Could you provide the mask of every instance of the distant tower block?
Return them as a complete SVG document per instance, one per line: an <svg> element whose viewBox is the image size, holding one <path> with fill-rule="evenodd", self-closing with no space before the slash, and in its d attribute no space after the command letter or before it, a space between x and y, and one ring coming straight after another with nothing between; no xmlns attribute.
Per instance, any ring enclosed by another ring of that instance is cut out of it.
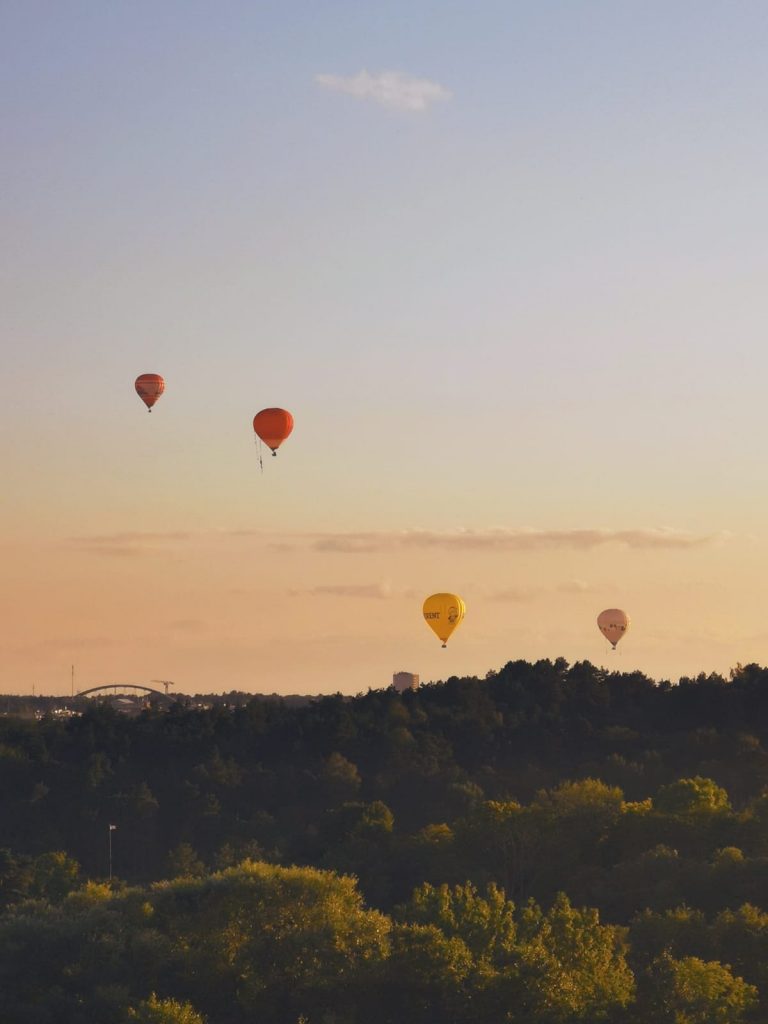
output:
<svg viewBox="0 0 768 1024"><path fill-rule="evenodd" d="M403 692L407 690L414 690L418 688L419 684L419 675L406 672L397 672L393 674L392 687L399 692Z"/></svg>

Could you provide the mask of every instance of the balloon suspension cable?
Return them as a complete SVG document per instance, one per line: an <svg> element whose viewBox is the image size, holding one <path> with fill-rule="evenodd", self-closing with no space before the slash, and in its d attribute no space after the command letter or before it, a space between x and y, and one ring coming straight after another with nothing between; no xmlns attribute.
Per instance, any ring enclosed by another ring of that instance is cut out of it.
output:
<svg viewBox="0 0 768 1024"><path fill-rule="evenodd" d="M258 435L254 438L257 445L259 462L260 470L263 475L263 468L262 445L261 440Z"/></svg>

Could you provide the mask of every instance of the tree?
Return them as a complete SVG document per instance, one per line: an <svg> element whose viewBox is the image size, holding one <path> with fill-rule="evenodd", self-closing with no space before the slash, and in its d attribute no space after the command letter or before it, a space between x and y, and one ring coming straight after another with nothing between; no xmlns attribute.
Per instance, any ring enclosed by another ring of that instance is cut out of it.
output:
<svg viewBox="0 0 768 1024"><path fill-rule="evenodd" d="M737 910L725 910L718 914L711 926L713 948L717 951L717 956L728 960L736 971L747 980L758 985L761 993L768 993L768 915L757 907L749 904L744 904Z"/></svg>
<svg viewBox="0 0 768 1024"><path fill-rule="evenodd" d="M353 800L357 795L361 785L361 780L357 766L338 752L333 752L326 760L323 767L322 778L327 798L330 803L334 805Z"/></svg>
<svg viewBox="0 0 768 1024"><path fill-rule="evenodd" d="M707 959L711 958L714 951L711 930L702 911L682 905L659 914L647 908L635 916L629 929L633 963L646 967L665 952L675 957L692 955Z"/></svg>
<svg viewBox="0 0 768 1024"><path fill-rule="evenodd" d="M556 788L538 793L535 803L541 808L550 810L558 819L588 819L604 825L615 819L621 813L624 802L624 795L619 787L608 785L598 779L589 778L577 781L565 781Z"/></svg>
<svg viewBox="0 0 768 1024"><path fill-rule="evenodd" d="M541 812L533 808L525 807L514 801L486 801L466 819L456 823L456 840L462 862L474 865L474 878L496 882L517 901L525 900L534 888L546 863L544 852L546 848Z"/></svg>
<svg viewBox="0 0 768 1024"><path fill-rule="evenodd" d="M669 815L680 816L715 813L730 810L730 804L727 792L710 779L699 776L685 778L661 787L653 803L656 810Z"/></svg>
<svg viewBox="0 0 768 1024"><path fill-rule="evenodd" d="M506 900L504 892L492 883L487 888L484 896L480 896L475 886L470 883L453 887L442 885L438 887L425 883L415 890L408 904L401 912L410 922L439 927L448 938L460 938L475 958L494 964L505 964L514 955L516 944L516 925L513 904Z"/></svg>
<svg viewBox="0 0 768 1024"><path fill-rule="evenodd" d="M654 962L645 980L638 1006L638 1022L652 1021L656 1024L739 1024L757 1003L757 989L740 978L733 975L729 966L716 961L705 961L695 957L687 957L677 960L665 954Z"/></svg>
<svg viewBox="0 0 768 1024"><path fill-rule="evenodd" d="M384 1012L383 1019L389 1021L407 1021L411 1024L432 1024L436 1021L447 1024L466 1020L467 1005L470 995L468 982L474 966L471 952L459 937L449 937L435 925L404 924L393 927L390 957L386 964L386 979L381 996Z"/></svg>
<svg viewBox="0 0 768 1024"><path fill-rule="evenodd" d="M62 851L55 851L39 855L32 864L32 877L30 889L31 895L48 899L55 902L62 900L67 894L75 890L79 886L80 865Z"/></svg>
<svg viewBox="0 0 768 1024"><path fill-rule="evenodd" d="M522 913L519 930L523 971L527 987L533 994L534 1020L549 1021L582 1020L592 1022L608 1019L617 1009L628 1007L634 996L634 978L626 960L625 930L614 926L600 924L598 912L593 909L575 910L565 895L561 894L547 913L531 902Z"/></svg>
<svg viewBox="0 0 768 1024"><path fill-rule="evenodd" d="M205 866L198 857L193 847L188 842L183 842L168 853L168 870L171 878L188 877L199 877L205 873Z"/></svg>
<svg viewBox="0 0 768 1024"><path fill-rule="evenodd" d="M193 1007L190 1003L182 1003L172 999L159 999L153 992L149 998L128 1010L128 1020L137 1024L205 1024L205 1020Z"/></svg>
<svg viewBox="0 0 768 1024"><path fill-rule="evenodd" d="M185 952L177 970L186 998L217 1021L235 1009L246 1019L291 1020L303 1013L320 1020L324 1010L339 1012L359 999L385 955L390 922L381 914L365 909L354 879L308 868L283 868L263 863L248 862L203 879L181 878L158 887L152 892L153 927L168 937L174 948Z"/></svg>

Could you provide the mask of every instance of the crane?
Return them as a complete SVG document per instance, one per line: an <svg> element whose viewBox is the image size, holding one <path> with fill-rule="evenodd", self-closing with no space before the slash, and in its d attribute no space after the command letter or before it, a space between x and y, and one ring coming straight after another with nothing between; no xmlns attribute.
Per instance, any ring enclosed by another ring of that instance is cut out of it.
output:
<svg viewBox="0 0 768 1024"><path fill-rule="evenodd" d="M167 698L170 685L176 685L174 681L156 679L152 679L151 682L161 684L165 687L165 694Z"/></svg>

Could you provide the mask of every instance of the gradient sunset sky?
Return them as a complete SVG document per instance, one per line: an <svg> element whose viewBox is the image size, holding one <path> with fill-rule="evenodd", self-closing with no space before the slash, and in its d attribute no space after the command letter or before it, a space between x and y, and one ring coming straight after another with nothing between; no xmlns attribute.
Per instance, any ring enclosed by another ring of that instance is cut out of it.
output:
<svg viewBox="0 0 768 1024"><path fill-rule="evenodd" d="M668 678L768 659L768 401L768 62L768 8L763 2L466 0L284 2L172 0L0 2L0 282L2 529L0 692L68 693L73 663L78 687L169 678L179 691L355 692L388 684L395 670L416 671L425 680L486 672L516 658L567 657ZM295 432L261 474L250 421L264 406L284 406L295 415ZM467 618L444 651L420 616L425 595L456 590L467 602ZM594 625L598 611L616 605L629 611L633 628L614 656ZM140 372L160 372L168 387L150 417L132 388Z"/></svg>

